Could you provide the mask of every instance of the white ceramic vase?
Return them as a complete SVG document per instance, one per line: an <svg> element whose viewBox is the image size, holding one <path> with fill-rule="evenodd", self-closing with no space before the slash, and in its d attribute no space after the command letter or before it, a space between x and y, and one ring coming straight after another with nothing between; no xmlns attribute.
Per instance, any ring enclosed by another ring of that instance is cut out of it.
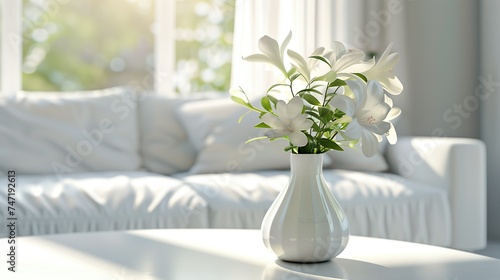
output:
<svg viewBox="0 0 500 280"><path fill-rule="evenodd" d="M261 228L263 240L266 247L273 251L279 259L292 262L321 262L330 260L342 252L348 243L349 235L349 225L346 215L328 188L323 176L323 154L291 154L291 173L289 183L279 194L264 217Z"/></svg>

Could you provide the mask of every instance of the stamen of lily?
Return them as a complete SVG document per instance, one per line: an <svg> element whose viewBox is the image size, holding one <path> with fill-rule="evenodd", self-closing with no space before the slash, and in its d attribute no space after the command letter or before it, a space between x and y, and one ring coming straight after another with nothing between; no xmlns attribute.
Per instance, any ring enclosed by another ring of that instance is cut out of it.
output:
<svg viewBox="0 0 500 280"><path fill-rule="evenodd" d="M377 123L376 122L376 120L373 116L369 116L367 120L368 123L371 124Z"/></svg>

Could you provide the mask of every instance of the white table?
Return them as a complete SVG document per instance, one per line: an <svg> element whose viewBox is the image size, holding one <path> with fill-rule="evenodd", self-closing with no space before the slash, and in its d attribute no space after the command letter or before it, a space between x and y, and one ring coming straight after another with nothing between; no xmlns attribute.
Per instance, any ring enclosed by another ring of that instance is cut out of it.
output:
<svg viewBox="0 0 500 280"><path fill-rule="evenodd" d="M168 230L151 230L71 234L44 236L17 237L17 273L7 271L6 257L7 251L7 239L0 239L0 252L3 257L0 267L0 279L105 279L109 280L162 279L189 280L208 279L264 280L273 279L423 279L455 280L478 279L500 279L500 260L465 252L438 247L398 241L352 236L345 251L332 261L318 264L304 264L288 263L277 260L274 255L263 246L259 230L172 229Z"/></svg>

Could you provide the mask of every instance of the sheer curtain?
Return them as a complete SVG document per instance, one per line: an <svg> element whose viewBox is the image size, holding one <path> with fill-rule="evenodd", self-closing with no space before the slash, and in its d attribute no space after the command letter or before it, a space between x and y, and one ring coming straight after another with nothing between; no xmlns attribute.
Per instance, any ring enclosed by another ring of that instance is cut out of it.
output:
<svg viewBox="0 0 500 280"><path fill-rule="evenodd" d="M22 24L21 20L22 16L22 1L13 1L3 0L0 1L1 13L1 35L0 50L1 74L0 78L1 88L1 96L12 97L21 89L21 82L22 46Z"/></svg>
<svg viewBox="0 0 500 280"><path fill-rule="evenodd" d="M242 57L259 52L257 45L258 39L267 34L281 43L291 30L293 34L289 47L294 50L304 55L310 53L318 46L329 45L335 33L338 32L332 16L336 1L322 0L236 0L235 30L233 44L232 78L231 87L243 87L249 95L261 96L262 92L277 79L276 73L266 64L243 62Z"/></svg>

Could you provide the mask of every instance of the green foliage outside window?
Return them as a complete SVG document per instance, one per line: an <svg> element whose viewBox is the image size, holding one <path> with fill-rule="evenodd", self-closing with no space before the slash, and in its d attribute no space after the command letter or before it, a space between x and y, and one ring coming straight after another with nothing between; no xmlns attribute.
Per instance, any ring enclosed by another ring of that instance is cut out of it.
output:
<svg viewBox="0 0 500 280"><path fill-rule="evenodd" d="M59 91L96 89L122 85L138 84L145 78L153 75L154 63L154 0L23 0L23 89L40 91L53 90ZM176 91L183 93L208 90L225 91L229 87L232 32L234 20L234 0L185 0L177 2L176 60Z"/></svg>

